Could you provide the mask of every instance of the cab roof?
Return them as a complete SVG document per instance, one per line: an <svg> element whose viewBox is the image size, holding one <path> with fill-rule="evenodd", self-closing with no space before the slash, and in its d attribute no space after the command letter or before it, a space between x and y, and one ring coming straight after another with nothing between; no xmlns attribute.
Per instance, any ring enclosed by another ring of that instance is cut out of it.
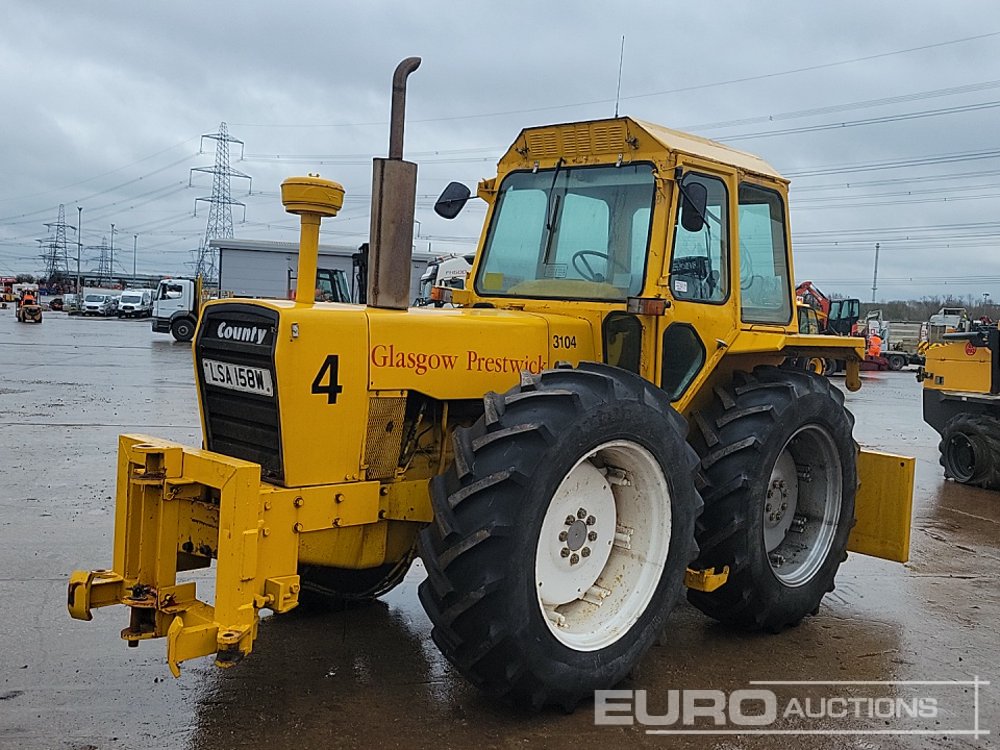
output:
<svg viewBox="0 0 1000 750"><path fill-rule="evenodd" d="M523 129L501 160L501 164L561 157L571 159L589 156L644 153L652 155L657 151L693 156L787 183L787 179L760 157L702 137L628 117L548 125Z"/></svg>

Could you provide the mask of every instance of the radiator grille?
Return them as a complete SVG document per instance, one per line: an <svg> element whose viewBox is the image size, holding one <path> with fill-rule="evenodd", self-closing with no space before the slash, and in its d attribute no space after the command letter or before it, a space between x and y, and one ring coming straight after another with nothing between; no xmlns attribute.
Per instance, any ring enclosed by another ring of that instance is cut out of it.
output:
<svg viewBox="0 0 1000 750"><path fill-rule="evenodd" d="M274 348L276 340L277 312L242 303L215 306L206 311L196 345L199 387L202 395L206 429L205 442L208 450L260 464L263 479L281 483L284 478L276 375L274 365ZM240 365L264 369L270 372L274 390L273 397L243 392L206 384L202 363L204 358ZM264 338L259 342L234 341L220 336L227 330L223 326L264 331Z"/></svg>
<svg viewBox="0 0 1000 750"><path fill-rule="evenodd" d="M401 455L406 404L406 397L373 397L370 402L365 455L366 473L367 479L388 479L394 477Z"/></svg>

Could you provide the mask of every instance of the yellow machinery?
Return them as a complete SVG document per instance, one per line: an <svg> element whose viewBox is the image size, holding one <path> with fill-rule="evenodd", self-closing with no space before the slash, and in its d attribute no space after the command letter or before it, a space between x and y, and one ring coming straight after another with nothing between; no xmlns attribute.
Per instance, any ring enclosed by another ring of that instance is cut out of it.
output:
<svg viewBox="0 0 1000 750"><path fill-rule="evenodd" d="M923 419L941 435L940 458L946 476L962 483L1000 490L1000 329L994 324L982 324L967 332L944 333L941 343L932 344L924 350L926 361L917 378L923 382Z"/></svg>
<svg viewBox="0 0 1000 750"><path fill-rule="evenodd" d="M464 289L448 290L453 307L407 309L417 165L402 160L404 81L420 60L410 57L395 72L389 159L375 159L367 306L315 302L303 281L297 300L221 300L205 304L193 347L205 449L138 435L120 437L114 553L110 569L74 572L69 584L69 613L88 620L94 607L124 603L132 616L121 636L130 644L165 636L168 663L176 675L180 662L209 654L225 666L250 653L261 609L287 613L306 591L341 599L372 599L398 583L418 554L428 571L419 591L438 646L461 673L487 692L527 706L572 705L626 676L660 632L685 585L691 601L710 616L738 627L778 631L816 611L848 549L901 561L908 555L913 459L857 450L842 394L821 377L781 366L791 358L829 357L848 361L847 387L858 388L862 341L798 333L787 212L787 182L761 159L709 141L625 117L523 130L477 193L489 208L473 269ZM285 209L301 216L300 279L315 275L320 219L336 215L344 196L341 186L313 176L283 183ZM179 573L215 564L215 603L203 602ZM470 192L453 182L435 207L447 219L460 211Z"/></svg>

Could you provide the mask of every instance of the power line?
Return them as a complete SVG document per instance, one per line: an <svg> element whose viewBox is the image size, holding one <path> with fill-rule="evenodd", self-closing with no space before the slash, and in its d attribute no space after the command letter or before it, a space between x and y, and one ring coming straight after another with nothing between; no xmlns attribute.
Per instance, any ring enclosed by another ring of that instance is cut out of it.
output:
<svg viewBox="0 0 1000 750"><path fill-rule="evenodd" d="M701 90L735 84L781 77L878 59L896 55L927 50L1000 36L1000 30L977 35L836 61L817 64L779 71L669 89L620 97L624 100L633 100ZM476 114L450 116L433 118L416 119L409 121L415 124L472 119L531 113L613 103L614 99L599 99L588 101ZM237 123L240 127L308 128L315 127L358 127L384 125L386 120L370 122L305 124L299 123L281 124Z"/></svg>

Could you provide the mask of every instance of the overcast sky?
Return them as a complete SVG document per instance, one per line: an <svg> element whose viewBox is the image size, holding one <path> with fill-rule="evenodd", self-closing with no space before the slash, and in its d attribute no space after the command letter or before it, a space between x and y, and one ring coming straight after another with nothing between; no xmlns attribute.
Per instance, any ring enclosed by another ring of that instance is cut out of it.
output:
<svg viewBox="0 0 1000 750"><path fill-rule="evenodd" d="M215 141L199 139L226 121L233 136L245 142L245 159L232 164L254 180L235 179L231 190L247 209L233 208L236 237L290 241L297 237L296 222L281 209L277 188L284 177L316 171L345 185L348 196L342 215L324 223L323 242L355 246L367 239L372 155L386 155L391 73L403 56L422 56L423 66L410 78L405 157L419 163L417 249L437 252L473 250L484 210L473 205L454 223L435 217L432 198L453 178L471 184L494 173L498 158L522 127L613 115L621 36L626 35L620 109L624 114L699 133L760 155L792 179L792 220L798 280L811 279L824 289L871 299L874 242L881 242L879 299L946 293L1000 296L1000 5L990 2L664 2L396 2L235 3L37 2L6 0L0 34L3 127L0 139L0 273L40 271L39 244L64 203L67 223L75 227L81 205L85 267L96 267L97 250L115 225L116 265L129 272L135 240L139 272L185 272L206 229L207 205L194 199L211 195L211 175L196 173L189 188L189 169L213 164Z"/></svg>

